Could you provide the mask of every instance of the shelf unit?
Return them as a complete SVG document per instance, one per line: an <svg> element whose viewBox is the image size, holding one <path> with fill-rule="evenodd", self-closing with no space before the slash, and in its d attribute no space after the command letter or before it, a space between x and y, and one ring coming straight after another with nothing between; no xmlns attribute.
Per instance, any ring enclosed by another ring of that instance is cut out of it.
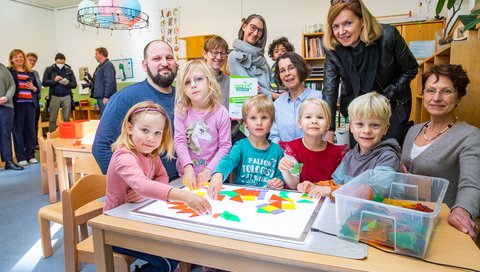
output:
<svg viewBox="0 0 480 272"><path fill-rule="evenodd" d="M200 58L203 58L203 46L205 41L209 38L213 36L214 35L208 34L210 35L206 35L192 36L180 38L181 39L185 40L186 44L186 59L188 60Z"/></svg>
<svg viewBox="0 0 480 272"><path fill-rule="evenodd" d="M302 34L302 56L305 60L312 68L312 75L306 79L306 85L314 89L321 89L321 85L323 82L323 70L325 59L325 55L322 40L324 33L322 32L315 32L315 33ZM318 73L321 75L314 75Z"/></svg>

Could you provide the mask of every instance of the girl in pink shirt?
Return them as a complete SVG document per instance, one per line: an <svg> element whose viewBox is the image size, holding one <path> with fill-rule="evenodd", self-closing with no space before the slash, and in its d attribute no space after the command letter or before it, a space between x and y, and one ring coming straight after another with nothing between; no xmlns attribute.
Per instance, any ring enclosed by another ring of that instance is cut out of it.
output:
<svg viewBox="0 0 480 272"><path fill-rule="evenodd" d="M221 103L221 90L212 71L203 60L192 60L187 63L177 82L177 89L175 101L175 118L174 122L175 132L175 150L178 158L176 166L184 184L190 188L200 187L210 179L213 171L221 158L228 154L231 147L231 123L227 109Z"/></svg>
<svg viewBox="0 0 480 272"><path fill-rule="evenodd" d="M104 211L112 209L127 202L139 202L148 198L152 198L167 201L172 200L183 201L198 214L206 214L211 213L211 206L205 198L184 190L170 186L168 176L159 156L164 151L169 158L173 158L173 144L170 121L167 114L163 108L157 104L149 101L137 103L128 111L123 121L121 134L117 140L112 146L114 152L107 171L106 182L106 195L104 207ZM175 271L178 261L119 247L113 247L114 251L141 259L147 262L141 269L148 271Z"/></svg>

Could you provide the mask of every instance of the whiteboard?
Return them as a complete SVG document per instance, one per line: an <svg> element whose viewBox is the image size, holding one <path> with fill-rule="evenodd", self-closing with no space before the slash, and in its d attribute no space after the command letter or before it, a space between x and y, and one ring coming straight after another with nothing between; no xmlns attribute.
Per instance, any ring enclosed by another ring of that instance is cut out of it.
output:
<svg viewBox="0 0 480 272"><path fill-rule="evenodd" d="M184 202L169 202L153 200L131 211L131 214L164 220L170 220L208 228L278 240L299 243L304 243L320 207L318 200L297 192L282 190L273 190L265 188L253 188L230 185L223 185L218 201L214 201L206 197L212 206L212 214L199 216L187 207ZM202 196L206 196L206 189L202 188L192 192Z"/></svg>

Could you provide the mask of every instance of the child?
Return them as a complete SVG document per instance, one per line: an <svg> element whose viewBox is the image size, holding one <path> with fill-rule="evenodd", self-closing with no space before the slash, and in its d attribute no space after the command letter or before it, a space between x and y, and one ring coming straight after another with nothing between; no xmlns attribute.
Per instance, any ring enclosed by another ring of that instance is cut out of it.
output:
<svg viewBox="0 0 480 272"><path fill-rule="evenodd" d="M332 191L339 187L338 185L344 184L354 177L369 169L378 169L390 171L398 171L400 166L400 147L397 141L393 138L387 139L383 138L389 127L389 121L391 114L390 102L383 96L374 91L356 98L349 104L348 111L350 122L349 126L353 136L357 142L356 146L346 154L339 166L332 175L334 181L329 184L321 184L326 186L317 186L306 182L298 186L298 191L307 193L317 198L331 195Z"/></svg>
<svg viewBox="0 0 480 272"><path fill-rule="evenodd" d="M283 55L286 52L291 52L295 51L294 46L290 43L286 37L281 37L275 40L269 45L268 54L271 59L275 62L279 56ZM275 100L286 90L284 87L282 88L275 83L274 77L275 71L274 69L275 65L272 65L271 70L270 90L272 93L272 99Z"/></svg>
<svg viewBox="0 0 480 272"><path fill-rule="evenodd" d="M298 125L303 132L304 137L288 142L282 143L282 148L284 148L286 156L281 160L279 168L282 172L284 180L289 188L296 189L298 184L309 181L314 182L330 180L333 173L340 163L346 151L346 147L332 144L323 140L323 135L328 129L330 125L330 112L328 104L324 101L318 98L308 98L299 106ZM292 174L294 165L298 168L298 164L304 164L299 174L296 173Z"/></svg>
<svg viewBox="0 0 480 272"><path fill-rule="evenodd" d="M208 181L219 160L229 152L231 145L231 125L229 115L227 110L224 106L220 104L221 98L221 91L219 86L212 71L203 60L192 60L187 63L181 75L177 85L177 91L175 101L175 117L174 121L175 133L175 149L178 157L176 166L184 184L191 189L203 186L204 183Z"/></svg>
<svg viewBox="0 0 480 272"><path fill-rule="evenodd" d="M220 161L215 170L208 188L208 194L212 199L216 199L221 188L223 182L228 178L231 171L235 169L235 184L242 184L251 186L275 188L279 189L284 187L280 171L278 171L278 164L283 156L283 151L278 145L267 140L267 135L273 123L275 109L273 104L266 95L258 95L249 98L245 101L242 110L242 115L245 127L249 130L248 138L238 141L233 147L229 154Z"/></svg>
<svg viewBox="0 0 480 272"><path fill-rule="evenodd" d="M152 102L140 102L133 106L127 113L123 122L120 136L112 146L114 152L107 171L106 184L106 195L104 207L105 212L129 201L140 202L145 197L167 201L174 200L183 201L196 212L200 214L211 213L211 207L208 201L204 198L192 193L172 187L168 184L169 178L158 154L165 152L169 158L173 157L173 143L171 133L171 125L167 114L162 107ZM141 269L151 268L160 271L175 271L178 261L113 246L114 251L141 259L147 262Z"/></svg>

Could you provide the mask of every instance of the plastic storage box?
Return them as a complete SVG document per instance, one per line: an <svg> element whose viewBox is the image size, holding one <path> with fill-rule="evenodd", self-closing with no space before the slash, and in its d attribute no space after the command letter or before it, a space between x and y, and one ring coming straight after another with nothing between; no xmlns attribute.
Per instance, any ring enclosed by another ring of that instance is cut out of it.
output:
<svg viewBox="0 0 480 272"><path fill-rule="evenodd" d="M70 139L81 138L83 137L83 127L87 120L76 120L78 121L69 122L65 122L58 124L59 130L60 138Z"/></svg>
<svg viewBox="0 0 480 272"><path fill-rule="evenodd" d="M333 193L336 199L336 220L337 234L340 238L353 241L360 240L393 248L395 252L423 258L426 252L433 228L437 222L443 199L448 186L448 181L444 179L431 177L376 170L368 170L350 181ZM395 202L412 206L422 205L431 209L431 212L422 211L379 202L384 199L390 203Z"/></svg>

